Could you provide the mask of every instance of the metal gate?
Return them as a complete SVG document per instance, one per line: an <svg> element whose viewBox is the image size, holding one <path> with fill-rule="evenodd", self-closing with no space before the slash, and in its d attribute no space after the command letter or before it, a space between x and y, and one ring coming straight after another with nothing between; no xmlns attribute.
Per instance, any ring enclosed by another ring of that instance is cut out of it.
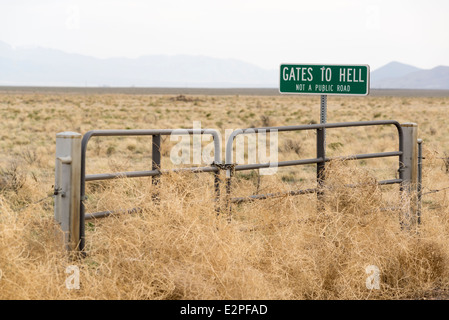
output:
<svg viewBox="0 0 449 320"><path fill-rule="evenodd" d="M364 122L357 122L335 123L292 126L268 127L235 130L230 136L226 145L226 155L225 159L227 166L227 170L226 174L227 180L228 190L230 189L231 179L233 172L238 171L273 167L293 166L311 164L317 164L317 172L316 176L318 184L322 185L324 178L324 169L325 163L333 160L340 159L354 160L387 157L399 157L399 162L398 167L399 179L395 179L379 181L380 185L401 183L412 178L407 176L405 170L408 164L404 162L404 140L403 127L396 121L366 121ZM275 130L279 132L292 131L316 130L316 158L285 161L274 163L238 165L233 166L233 142L238 135L249 133L253 133L266 132L271 130ZM325 139L324 130L328 128L361 127L359 126L379 126L382 125L394 125L398 131L399 151L364 154L359 154L336 158L332 158L326 157ZM238 198L230 199L231 202L239 202L258 199L264 199L275 195L254 195L247 198ZM317 191L317 189L309 189L288 192L291 194L299 194L312 193Z"/></svg>
<svg viewBox="0 0 449 320"><path fill-rule="evenodd" d="M105 217L115 212L109 211L90 213L85 213L85 208L83 202L85 198L85 182L123 177L133 178L138 177L152 177L152 184L158 184L160 175L171 172L214 173L214 188L217 201L220 196L220 171L226 171L226 204L230 212L232 203L257 200L287 195L298 195L318 192L325 179L324 169L326 162L341 158L353 160L387 157L398 157L398 166L399 178L379 181L379 185L400 184L400 191L408 195L412 195L420 189L421 167L422 154L418 150L417 125L413 123L401 124L393 119L384 121L370 121L335 123L239 129L232 132L225 147L225 163L222 165L220 136L217 130L211 129L171 129L137 130L96 130L87 132L83 137L79 133L69 132L57 133L56 146L55 186L55 219L61 226L63 242L67 250L84 250L85 244L85 221L94 218ZM316 157L311 159L302 159L269 163L246 164L240 165L233 163L233 144L236 137L242 134L265 132L275 130L279 132L311 130L316 130ZM152 136L152 169L147 171L139 171L86 175L86 153L88 141L94 136ZM262 194L245 197L230 198L232 181L235 171L249 170L273 167L298 166L296 165L316 164L316 170L317 188L302 190L294 190L282 193ZM390 152L359 154L336 158L326 157L325 134L325 129L371 126L383 126L391 125L396 127L398 135L398 150ZM206 167L194 167L166 170L161 168L161 136L171 134L207 134L212 135L214 143L214 163ZM411 222L419 214L416 210L416 206L412 205L405 214ZM134 212L135 208L127 211Z"/></svg>

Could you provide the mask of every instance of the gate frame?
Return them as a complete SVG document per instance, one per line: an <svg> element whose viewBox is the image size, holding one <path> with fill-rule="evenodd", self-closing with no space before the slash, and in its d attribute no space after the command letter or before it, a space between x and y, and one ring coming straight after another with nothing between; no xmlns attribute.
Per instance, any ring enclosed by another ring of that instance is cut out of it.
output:
<svg viewBox="0 0 449 320"><path fill-rule="evenodd" d="M288 195L297 195L315 193L320 197L320 191L325 179L325 163L337 159L355 160L399 156L399 179L394 179L378 181L378 185L400 184L400 193L403 200L407 202L401 221L401 225L406 228L421 222L421 212L419 190L422 176L421 171L422 162L417 159L423 156L417 153L421 147L422 140L417 139L418 127L416 123L400 123L394 120L374 120L372 121L344 122L340 123L326 123L306 125L251 128L234 130L229 137L225 148L226 184L226 202L229 210L228 215L230 221L232 203L237 203L283 196ZM269 132L275 129L277 132L290 131L316 130L316 158L308 159L284 161L273 163L238 165L233 162L233 143L236 137L241 134L250 134L262 132ZM253 195L245 197L230 198L231 188L231 181L235 171L259 169L264 168L313 164L317 164L317 188L313 189L297 190L277 193ZM398 131L399 143L399 151L351 155L346 157L326 158L325 131L329 128L360 127L365 126L378 126L380 125L394 125Z"/></svg>
<svg viewBox="0 0 449 320"><path fill-rule="evenodd" d="M136 129L134 130L96 130L88 131L81 139L81 133L67 132L58 133L56 138L55 197L54 217L59 224L64 235L62 240L66 249L70 251L84 251L85 245L85 220L104 217L113 214L113 211L98 212L90 214L86 217L84 202L85 198L85 185L86 181L107 180L122 177L132 178L137 177L152 177L152 185L158 184L160 175L172 172L191 172L195 173L208 172L214 172L214 187L217 199L219 195L219 166L221 162L221 144L219 131L212 129ZM152 170L86 175L86 155L88 142L92 136L152 136ZM192 167L168 170L161 170L161 155L160 151L161 135L170 135L172 134L180 135L207 134L213 136L214 148L214 162L212 167ZM60 162L68 166L66 170L62 171Z"/></svg>
<svg viewBox="0 0 449 320"><path fill-rule="evenodd" d="M403 225L409 227L415 223L417 214L420 223L420 204L414 203L420 200L418 189L421 182L421 161L418 161L418 151L421 147L421 140L418 147L417 126L414 122L401 124L394 120L380 120L378 121L368 121L318 124L291 126L252 128L234 130L229 137L225 149L225 163L221 164L221 144L219 131L212 129L165 129L135 130L93 130L88 132L81 138L81 134L73 132L60 132L56 136L55 195L54 217L62 229L64 248L69 251L84 251L85 245L85 221L89 219L105 217L115 212L109 211L86 214L84 205L85 195L85 182L90 181L112 179L122 177L152 177L152 184L158 184L160 175L172 172L188 172L195 173L210 172L214 173L214 186L217 201L220 196L220 179L219 174L222 169L226 172L226 198L230 211L232 203L260 199L264 199L286 194L293 195L316 193L323 182L325 163L337 159L345 159L352 160L399 156L399 179L394 179L379 181L380 185L393 184L400 184L401 195L413 201L407 205L404 215ZM233 143L237 134L256 133L263 130L267 132L271 129L280 132L286 131L317 130L317 157L312 159L291 160L272 163L237 165L232 162L233 152ZM86 175L86 154L88 141L94 136L152 136L152 170ZM285 193L258 195L247 197L230 199L231 179L235 171L258 169L276 166L280 167L309 164L317 164L317 189L298 190ZM358 154L346 157L327 158L325 154L324 133L325 129L332 128L372 126L377 125L393 125L397 128L399 139L399 151L364 154ZM172 134L182 135L205 134L212 135L214 142L214 163L207 167L193 167L165 170L161 170L161 155L160 151L161 135Z"/></svg>

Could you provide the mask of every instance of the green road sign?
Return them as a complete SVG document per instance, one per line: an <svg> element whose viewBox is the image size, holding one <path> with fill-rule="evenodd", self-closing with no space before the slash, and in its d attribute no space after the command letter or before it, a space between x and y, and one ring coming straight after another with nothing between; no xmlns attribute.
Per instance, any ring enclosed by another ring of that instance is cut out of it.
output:
<svg viewBox="0 0 449 320"><path fill-rule="evenodd" d="M330 95L369 95L369 83L370 69L368 65L327 65L309 64L305 65L293 64L281 64L280 69L280 84L279 89L280 93L295 94Z"/></svg>

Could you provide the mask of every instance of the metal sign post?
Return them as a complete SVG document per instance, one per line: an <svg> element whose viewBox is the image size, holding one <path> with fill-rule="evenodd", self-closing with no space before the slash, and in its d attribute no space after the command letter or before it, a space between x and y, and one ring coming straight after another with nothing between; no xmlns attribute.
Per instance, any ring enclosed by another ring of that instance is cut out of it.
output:
<svg viewBox="0 0 449 320"><path fill-rule="evenodd" d="M318 186L322 186L324 179L325 179L324 174L325 164L324 160L326 157L326 128L323 127L322 129L317 131L317 157L323 158L323 162L317 164L317 178ZM327 120L327 95L321 95L320 108L320 124L326 124ZM319 199L320 195L317 194Z"/></svg>
<svg viewBox="0 0 449 320"><path fill-rule="evenodd" d="M327 95L321 95L320 112L320 122L321 124L325 124L327 121ZM325 128L323 128L324 136L324 145L326 145L326 139Z"/></svg>

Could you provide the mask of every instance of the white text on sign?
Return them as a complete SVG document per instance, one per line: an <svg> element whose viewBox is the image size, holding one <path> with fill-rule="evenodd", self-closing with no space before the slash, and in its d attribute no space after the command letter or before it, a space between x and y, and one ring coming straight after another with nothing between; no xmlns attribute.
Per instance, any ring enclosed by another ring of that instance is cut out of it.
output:
<svg viewBox="0 0 449 320"><path fill-rule="evenodd" d="M293 68L285 67L283 69L283 81L292 81L313 82L313 68L311 67L306 68L296 67ZM358 82L362 83L366 81L362 78L362 69L350 68L339 68L339 82ZM321 67L321 81L332 82L332 68Z"/></svg>

